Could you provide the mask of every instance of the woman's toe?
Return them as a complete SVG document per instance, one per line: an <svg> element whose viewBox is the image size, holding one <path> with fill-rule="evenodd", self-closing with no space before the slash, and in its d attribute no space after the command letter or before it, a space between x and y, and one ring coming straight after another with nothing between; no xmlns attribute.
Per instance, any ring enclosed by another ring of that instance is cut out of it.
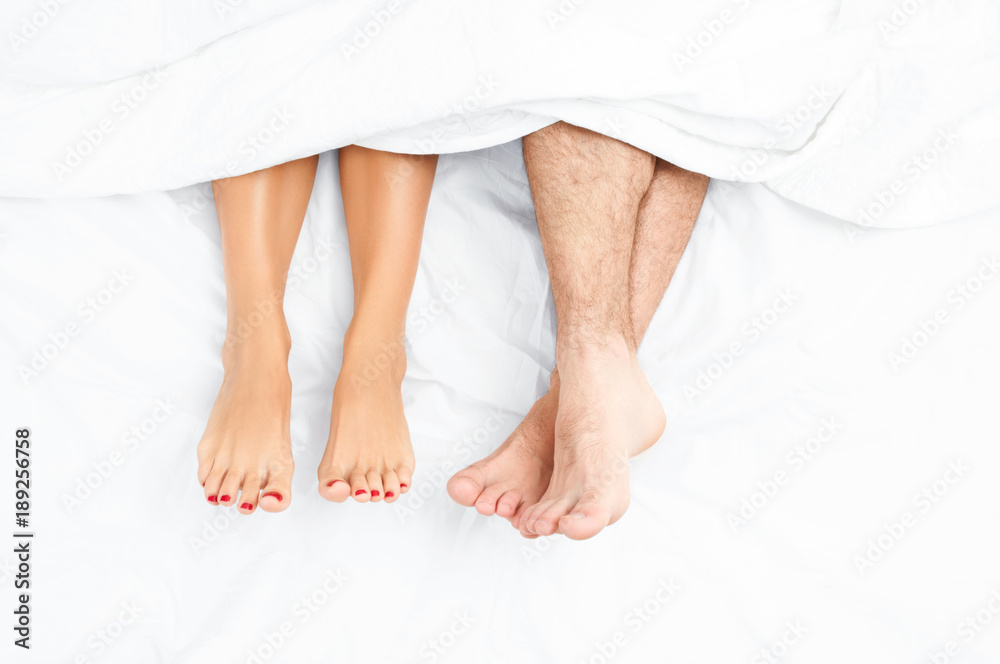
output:
<svg viewBox="0 0 1000 664"><path fill-rule="evenodd" d="M370 500L369 487L364 473L357 471L351 472L350 485L350 494L357 502L365 503Z"/></svg>
<svg viewBox="0 0 1000 664"><path fill-rule="evenodd" d="M391 470L383 474L382 479L384 494L384 500L388 503L395 502L400 495L399 481L396 472Z"/></svg>
<svg viewBox="0 0 1000 664"><path fill-rule="evenodd" d="M366 475L366 479L369 487L370 499L373 502L378 502L382 500L383 487L381 474L377 471L371 470Z"/></svg>
<svg viewBox="0 0 1000 664"><path fill-rule="evenodd" d="M242 478L242 474L231 469L226 475L218 491L218 504L224 506L230 506L235 503L238 497Z"/></svg>
<svg viewBox="0 0 1000 664"><path fill-rule="evenodd" d="M238 507L239 511L244 514L250 514L255 511L258 503L260 492L260 478L256 475L248 475L244 481Z"/></svg>
<svg viewBox="0 0 1000 664"><path fill-rule="evenodd" d="M397 467L395 470L399 483L400 489L400 493L404 494L408 492L412 486L412 468L406 467L407 468Z"/></svg>
<svg viewBox="0 0 1000 664"><path fill-rule="evenodd" d="M349 483L345 477L338 473L334 473L325 476L320 479L319 492L322 497L333 502L341 503L347 500L351 495L351 488Z"/></svg>
<svg viewBox="0 0 1000 664"><path fill-rule="evenodd" d="M205 482L204 491L206 499L210 504L219 505L218 495L227 474L225 467L217 463L208 477Z"/></svg>
<svg viewBox="0 0 1000 664"><path fill-rule="evenodd" d="M289 507L291 496L291 488L285 480L277 478L270 477L267 483L262 489L259 501L259 505L262 510L274 513L283 511Z"/></svg>

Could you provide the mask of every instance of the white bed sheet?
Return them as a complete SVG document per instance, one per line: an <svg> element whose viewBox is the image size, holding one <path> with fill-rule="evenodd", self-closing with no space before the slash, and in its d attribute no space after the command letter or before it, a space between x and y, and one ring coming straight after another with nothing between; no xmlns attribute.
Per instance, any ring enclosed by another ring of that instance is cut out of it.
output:
<svg viewBox="0 0 1000 664"><path fill-rule="evenodd" d="M923 662L955 640L963 664L1000 662L1000 628L960 631L965 616L991 616L990 597L1000 586L1000 450L997 439L1000 226L996 210L953 223L904 231L863 230L783 199L759 184L713 183L687 253L641 349L640 358L668 413L668 430L659 443L632 463L633 502L623 519L591 541L524 540L504 521L452 504L443 487L450 473L498 445L540 394L553 361L554 315L520 152L516 142L441 158L409 320L409 368L403 392L418 463L413 490L395 505L330 504L318 497L315 470L325 444L332 390L353 302L334 155L323 154L285 305L292 331L294 499L288 512L247 517L206 504L196 480L195 449L221 378L224 295L218 233L210 186L98 199L0 199L0 305L6 362L0 382L0 425L6 434L30 425L34 444L34 649L26 654L4 640L2 661L149 664L164 662L614 662L707 664L760 661L761 649L784 654L780 662ZM886 356L941 308L949 319L897 372ZM915 519L879 561L859 569L858 557L907 510ZM26 384L17 371L71 322L80 329ZM789 480L735 531L729 516L781 470ZM787 458L827 425L836 432L802 464ZM13 555L3 546L0 584L9 608ZM913 497L926 486L944 491L926 511ZM981 271L985 279L970 300L955 294ZM13 452L0 454L0 477L13 475ZM723 355L735 341L744 349L730 364ZM768 312L781 297L792 303L783 313ZM128 285L102 294L116 274Z"/></svg>

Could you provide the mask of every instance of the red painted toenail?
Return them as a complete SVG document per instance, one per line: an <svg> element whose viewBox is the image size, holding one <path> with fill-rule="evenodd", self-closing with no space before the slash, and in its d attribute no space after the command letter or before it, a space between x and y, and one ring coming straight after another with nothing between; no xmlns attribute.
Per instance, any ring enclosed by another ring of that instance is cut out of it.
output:
<svg viewBox="0 0 1000 664"><path fill-rule="evenodd" d="M276 492L270 492L263 494L263 497L267 497L269 496L273 497L277 499L277 501L281 502L283 498L281 494Z"/></svg>
<svg viewBox="0 0 1000 664"><path fill-rule="evenodd" d="M229 500L230 500L231 497L227 495L224 495L219 498L220 503L221 502L225 502Z"/></svg>
<svg viewBox="0 0 1000 664"><path fill-rule="evenodd" d="M385 493L385 497L388 498L393 497L394 495L394 493L390 491L388 491Z"/></svg>
<svg viewBox="0 0 1000 664"><path fill-rule="evenodd" d="M403 488L407 488L408 485L404 483L401 483L400 485L401 489Z"/></svg>
<svg viewBox="0 0 1000 664"><path fill-rule="evenodd" d="M253 506L249 503L244 503L240 505L240 509L248 510L248 511L253 509Z"/></svg>
<svg viewBox="0 0 1000 664"><path fill-rule="evenodd" d="M377 490L372 490L371 495L372 497L376 497L380 496L380 492Z"/></svg>
<svg viewBox="0 0 1000 664"><path fill-rule="evenodd" d="M338 482L343 482L343 480L334 480L330 482L329 482L327 486L330 487L337 483Z"/></svg>
<svg viewBox="0 0 1000 664"><path fill-rule="evenodd" d="M366 493L366 491L362 489L360 489L355 492L356 497L357 496Z"/></svg>
<svg viewBox="0 0 1000 664"><path fill-rule="evenodd" d="M207 499L209 502L214 503L218 502L217 496L213 495L214 496L209 496Z"/></svg>

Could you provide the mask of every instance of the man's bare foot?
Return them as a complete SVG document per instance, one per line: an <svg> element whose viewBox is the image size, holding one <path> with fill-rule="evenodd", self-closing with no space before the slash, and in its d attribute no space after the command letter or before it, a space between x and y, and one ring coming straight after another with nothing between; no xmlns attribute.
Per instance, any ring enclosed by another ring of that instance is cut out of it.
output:
<svg viewBox="0 0 1000 664"><path fill-rule="evenodd" d="M574 539L587 539L623 516L630 502L628 460L656 443L665 428L665 415L659 400L643 374L635 354L622 338L603 343L583 342L558 346L557 358L560 374L559 406L555 426L554 466L548 488L537 504L526 509L520 520L519 529L524 536L562 534Z"/></svg>
<svg viewBox="0 0 1000 664"><path fill-rule="evenodd" d="M329 442L318 469L319 491L324 498L340 503L353 496L358 502L380 501L393 502L412 485L414 458L400 390L406 367L405 351L401 339L377 342L374 335L353 331L353 323L345 337L343 365L335 385Z"/></svg>
<svg viewBox="0 0 1000 664"><path fill-rule="evenodd" d="M294 469L290 435L291 385L287 365L290 341L283 317L273 313L262 327L254 329L248 338L228 343L223 350L224 379L198 448L198 477L209 503L226 506L238 504L240 513L251 515L259 504L264 511L281 512L289 506L291 498L291 481Z"/></svg>
<svg viewBox="0 0 1000 664"><path fill-rule="evenodd" d="M555 425L559 394L559 379L557 371L552 374L549 391L534 404L522 422L492 454L457 473L448 481L447 490L452 499L463 506L474 507L481 514L487 516L496 514L509 520L516 528L525 509L539 500L545 491L551 475L555 440Z"/></svg>

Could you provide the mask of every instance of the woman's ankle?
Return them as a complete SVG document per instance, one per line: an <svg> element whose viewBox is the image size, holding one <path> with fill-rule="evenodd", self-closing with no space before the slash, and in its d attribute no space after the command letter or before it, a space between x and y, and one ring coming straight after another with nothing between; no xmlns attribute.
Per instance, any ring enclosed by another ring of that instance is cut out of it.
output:
<svg viewBox="0 0 1000 664"><path fill-rule="evenodd" d="M245 323L234 325L230 320L222 349L223 366L227 371L234 370L247 363L258 365L278 364L286 366L291 347L291 337L283 315L278 312L266 318L259 319L251 317L244 318Z"/></svg>
<svg viewBox="0 0 1000 664"><path fill-rule="evenodd" d="M398 387L402 383L406 370L406 360L405 337L402 333L396 335L367 331L352 324L345 335L343 359L341 374L346 375L354 386L367 386L375 383L388 382Z"/></svg>

